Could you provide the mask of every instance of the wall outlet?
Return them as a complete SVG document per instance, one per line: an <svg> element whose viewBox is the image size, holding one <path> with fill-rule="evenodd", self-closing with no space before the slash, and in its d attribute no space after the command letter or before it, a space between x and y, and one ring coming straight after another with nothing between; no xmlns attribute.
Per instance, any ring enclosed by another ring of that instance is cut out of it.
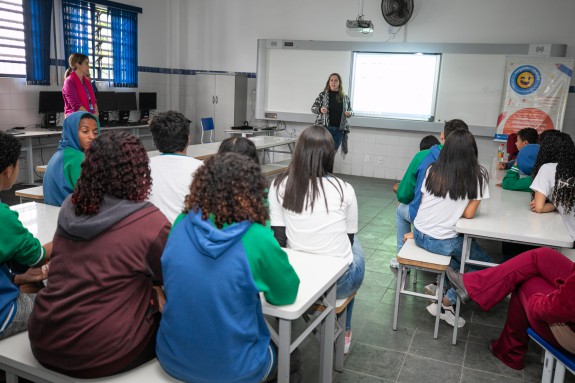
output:
<svg viewBox="0 0 575 383"><path fill-rule="evenodd" d="M364 160L364 162L370 162L370 156L366 154Z"/></svg>
<svg viewBox="0 0 575 383"><path fill-rule="evenodd" d="M384 157L382 156L378 156L378 157L377 161L379 165L383 165L384 163Z"/></svg>

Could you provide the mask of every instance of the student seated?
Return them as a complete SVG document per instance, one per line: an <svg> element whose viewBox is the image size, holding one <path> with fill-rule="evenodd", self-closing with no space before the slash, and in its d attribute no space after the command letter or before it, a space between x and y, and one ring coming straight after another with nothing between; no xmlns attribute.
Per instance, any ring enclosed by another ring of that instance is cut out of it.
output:
<svg viewBox="0 0 575 383"><path fill-rule="evenodd" d="M126 132L104 134L95 139L87 151L82 173L72 195L65 199L59 214L47 286L38 294L29 325L29 336L33 354L43 366L77 378L97 378L119 373L135 367L155 357L155 338L163 303L162 278L160 258L171 226L162 213L147 200L151 182L147 153L138 138Z"/></svg>
<svg viewBox="0 0 575 383"><path fill-rule="evenodd" d="M43 181L44 203L56 206L61 206L65 198L72 193L81 172L81 165L84 160L85 152L89 147L91 143L99 133L99 123L97 117L87 112L83 111L70 114L64 119L62 134L57 151L52 157L48 163Z"/></svg>
<svg viewBox="0 0 575 383"><path fill-rule="evenodd" d="M220 145L218 150L218 154L222 154L230 152L241 154L248 157L257 164L260 164L256 146L253 141L247 138L243 137L238 137L236 136L225 139Z"/></svg>
<svg viewBox="0 0 575 383"><path fill-rule="evenodd" d="M532 178L531 176L540 148L539 144L528 144L521 149L514 164L504 177L500 186L507 190L524 191L529 192L531 191L530 186L532 182Z"/></svg>
<svg viewBox="0 0 575 383"><path fill-rule="evenodd" d="M316 125L307 128L301 133L295 147L290 164L285 172L273 181L268 194L271 225L276 238L281 246L310 253L343 258L349 266L345 273L337 281L337 299L345 298L356 292L362 284L365 270L363 250L356 235L358 228L358 212L356 195L352 186L332 175L335 152L332 135L323 127ZM354 299L347 305L347 317L345 339L345 353L349 351L352 337L351 324Z"/></svg>
<svg viewBox="0 0 575 383"><path fill-rule="evenodd" d="M405 234L411 232L413 222L417 214L418 209L421 202L421 195L420 190L427 168L436 161L443 146L441 143L433 146L428 150L421 151L415 155L408 167L400 183L397 193L397 198L399 202L396 212L396 245L398 254L403 245L403 238ZM453 119L445 122L443 130L440 137L442 144L453 131L460 129L468 130L467 124L463 121L459 119Z"/></svg>
<svg viewBox="0 0 575 383"><path fill-rule="evenodd" d="M263 316L259 292L263 292L267 301L275 305L291 304L296 300L300 280L289 262L288 257L275 240L272 231L264 226L269 214L265 205L265 183L259 165L236 153L212 155L196 173L186 200L184 214L172 231L162 257L164 284L167 299L157 337L157 355L162 368L175 378L191 382L260 382L272 379L276 368L277 349L270 340L270 334Z"/></svg>
<svg viewBox="0 0 575 383"><path fill-rule="evenodd" d="M459 129L452 132L447 139L436 161L427 170L420 191L422 195L421 203L414 222L413 236L417 246L433 253L452 257L451 266L459 270L461 260L463 244L463 235L459 234L455 229L456 222L461 218L472 219L482 199L489 198L488 177L486 169L478 164L478 153L475 139L469 131ZM443 299L440 318L452 326L456 325L453 307L457 300L456 292L452 289L448 289ZM470 258L477 261L492 262L490 258L476 242L471 242ZM428 312L435 317L438 304L434 302L427 307ZM462 328L465 322L460 316L457 326Z"/></svg>
<svg viewBox="0 0 575 383"><path fill-rule="evenodd" d="M507 319L499 338L490 342L489 350L508 367L519 370L525 368L524 359L527 352L529 339L527 329L531 327L544 339L556 348L575 353L575 281L575 264L557 251L547 248L538 248L518 255L498 266L471 273L460 274L448 267L447 275L463 302L473 300L486 312L511 293L511 298L508 308Z"/></svg>
<svg viewBox="0 0 575 383"><path fill-rule="evenodd" d="M0 233L0 340L26 330L36 294L30 294L21 292L18 286L27 283L39 282L47 277L47 269L43 264L51 256L52 242L43 245L24 227L18 218L18 213L10 209L8 205L0 202L0 219L2 226ZM17 179L19 171L19 157L21 153L21 142L13 136L0 131L0 191L11 189ZM22 274L14 274L9 265L10 261L32 267Z"/></svg>
<svg viewBox="0 0 575 383"><path fill-rule="evenodd" d="M516 139L514 145L519 153L526 145L538 143L538 133L536 129L527 127L520 130L516 133ZM507 162L502 162L498 164L498 169L509 169L515 164L514 157L510 154ZM507 151L509 152L510 140L508 137L507 147ZM518 153L515 155L518 156Z"/></svg>
<svg viewBox="0 0 575 383"><path fill-rule="evenodd" d="M439 145L440 141L433 135L428 135L424 137L423 137L421 141L420 140L419 148L420 152L426 150L428 150L435 145ZM394 194L395 192L396 194L399 187L399 183L394 183L393 188Z"/></svg>
<svg viewBox="0 0 575 383"><path fill-rule="evenodd" d="M193 174L203 162L186 155L186 150L189 143L189 122L180 112L170 111L156 115L149 124L155 146L162 153L150 159L151 175L153 182L149 200L163 212L172 224L176 217L182 212L185 198L188 193Z"/></svg>
<svg viewBox="0 0 575 383"><path fill-rule="evenodd" d="M541 148L533 174L533 181L531 185L533 196L530 206L531 210L537 213L545 213L557 210L561 215L569 232L575 241L575 145L570 135L562 132L557 132L545 136L541 143Z"/></svg>

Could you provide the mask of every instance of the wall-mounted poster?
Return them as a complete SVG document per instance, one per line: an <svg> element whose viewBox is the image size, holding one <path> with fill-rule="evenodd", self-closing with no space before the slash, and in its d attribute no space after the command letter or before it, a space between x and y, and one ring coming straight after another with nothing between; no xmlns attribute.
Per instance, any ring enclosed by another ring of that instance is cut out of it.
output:
<svg viewBox="0 0 575 383"><path fill-rule="evenodd" d="M549 129L561 130L565 111L569 88L571 81L575 59L555 57L518 57L508 56L506 62L506 71L504 89L497 124L496 139L505 140L509 134L514 133L523 128L530 127L537 129L539 133Z"/></svg>

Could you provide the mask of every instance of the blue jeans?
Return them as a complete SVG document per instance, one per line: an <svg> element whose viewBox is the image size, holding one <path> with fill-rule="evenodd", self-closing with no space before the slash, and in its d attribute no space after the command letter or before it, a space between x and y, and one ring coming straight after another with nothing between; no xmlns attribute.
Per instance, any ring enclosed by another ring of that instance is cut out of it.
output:
<svg viewBox="0 0 575 383"><path fill-rule="evenodd" d="M358 237L354 235L354 242L352 246L353 260L348 269L337 281L336 294L336 299L346 298L358 290L362 283L365 271L365 266L364 253ZM351 329L351 320L355 298L349 302L347 307L346 324L346 331Z"/></svg>
<svg viewBox="0 0 575 383"><path fill-rule="evenodd" d="M433 253L452 257L450 264L450 267L456 270L459 270L461 261L463 242L463 235L459 235L453 238L445 239L436 239L420 232L414 227L413 233L416 245L424 249ZM472 240L471 244L470 259L480 261L489 262L493 262L487 253L477 244L475 240ZM453 305L457 300L457 295L454 289L450 287L445 295ZM449 281L445 282L449 285Z"/></svg>
<svg viewBox="0 0 575 383"><path fill-rule="evenodd" d="M335 127L331 126L326 128L330 133L334 141L335 147L335 151L337 152L342 142L344 134L344 130L339 130L339 127Z"/></svg>
<svg viewBox="0 0 575 383"><path fill-rule="evenodd" d="M405 204L399 203L396 210L396 226L397 252L398 254L404 244L403 239L404 235L412 231L411 226L412 223L410 219L409 212L409 205Z"/></svg>

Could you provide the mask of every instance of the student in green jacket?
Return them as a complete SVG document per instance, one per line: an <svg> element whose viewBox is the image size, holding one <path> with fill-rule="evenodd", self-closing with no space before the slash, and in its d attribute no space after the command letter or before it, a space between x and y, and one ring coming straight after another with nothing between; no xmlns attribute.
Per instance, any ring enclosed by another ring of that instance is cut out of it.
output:
<svg viewBox="0 0 575 383"><path fill-rule="evenodd" d="M2 230L0 230L0 340L26 330L29 317L34 303L35 295L21 292L18 285L43 281L47 276L47 268L42 266L50 256L52 248L51 242L42 246L39 241L23 226L18 217L18 213L10 209L8 205L0 202L0 220L2 224ZM21 151L21 142L13 136L0 131L0 191L11 189L18 176L19 170L19 158ZM13 273L12 268L20 265L31 266L25 273L19 274Z"/></svg>
<svg viewBox="0 0 575 383"><path fill-rule="evenodd" d="M528 144L521 149L514 164L511 169L508 170L502 181L502 185L503 189L509 190L530 192L531 191L530 187L533 179L531 175L539 152L539 144Z"/></svg>

